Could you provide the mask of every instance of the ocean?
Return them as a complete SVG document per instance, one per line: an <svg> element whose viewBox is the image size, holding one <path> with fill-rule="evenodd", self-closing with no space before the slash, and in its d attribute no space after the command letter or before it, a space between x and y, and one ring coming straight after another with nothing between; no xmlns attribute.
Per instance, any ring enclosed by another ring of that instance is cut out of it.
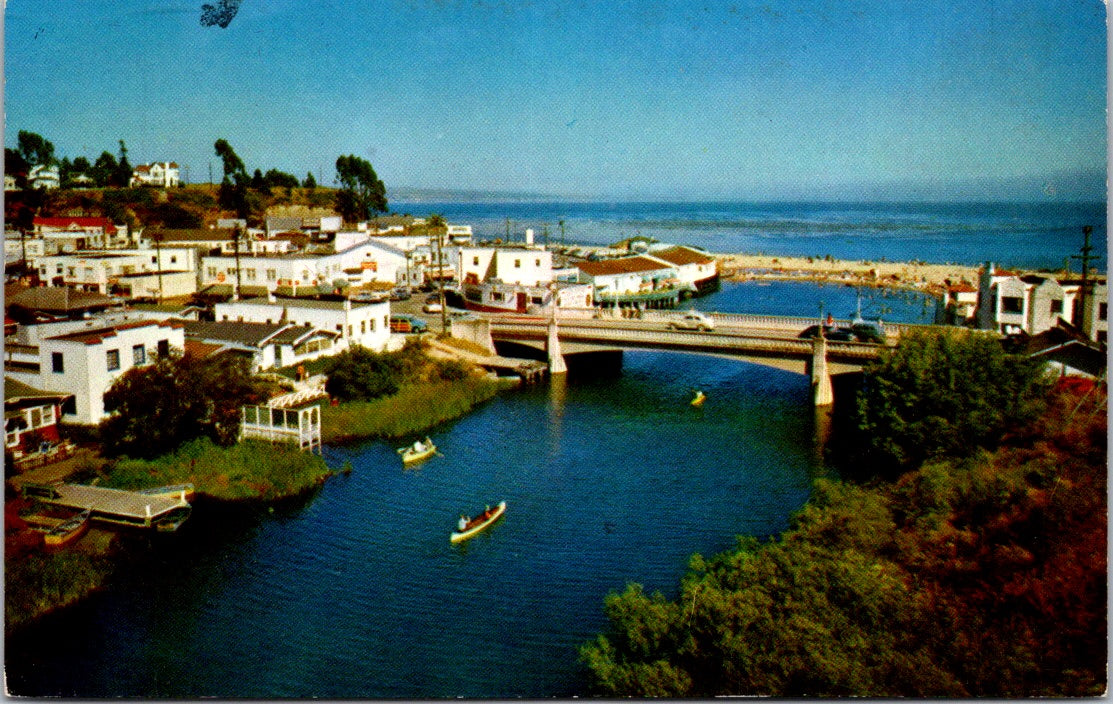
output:
<svg viewBox="0 0 1113 704"><path fill-rule="evenodd" d="M1104 273L1107 244L1106 204L1098 203L823 203L514 201L391 201L390 210L420 216L438 213L452 224L471 225L477 240L524 241L526 229L533 229L536 242L605 246L638 235L669 243L694 245L712 252L822 257L829 255L837 259L950 263L977 266L991 260L1000 266L1028 269L1058 269L1083 246L1083 226L1091 226L1093 251L1102 257L1092 264ZM1072 259L1072 270L1079 271L1079 262Z"/></svg>

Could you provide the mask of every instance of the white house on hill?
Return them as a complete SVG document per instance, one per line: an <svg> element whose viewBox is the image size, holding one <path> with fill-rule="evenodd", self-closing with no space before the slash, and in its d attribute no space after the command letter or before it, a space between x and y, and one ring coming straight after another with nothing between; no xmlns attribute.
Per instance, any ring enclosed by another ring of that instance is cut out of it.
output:
<svg viewBox="0 0 1113 704"><path fill-rule="evenodd" d="M130 183L131 186L152 186L166 188L179 186L180 180L179 176L180 172L179 166L174 162L153 162L151 163L138 165L133 171Z"/></svg>

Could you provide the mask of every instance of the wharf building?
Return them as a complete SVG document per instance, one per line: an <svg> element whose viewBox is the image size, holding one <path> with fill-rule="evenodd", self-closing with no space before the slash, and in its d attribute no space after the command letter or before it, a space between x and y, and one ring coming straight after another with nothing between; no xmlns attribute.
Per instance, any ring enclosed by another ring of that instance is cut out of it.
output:
<svg viewBox="0 0 1113 704"><path fill-rule="evenodd" d="M1077 328L1089 339L1103 344L1107 342L1108 322L1108 294L1107 281L1104 276L1088 277L1084 283L1080 274L1024 273L998 269L990 262L980 272L977 302L972 321L978 329L994 330L1007 335L1023 334L1036 335L1055 327L1060 319Z"/></svg>

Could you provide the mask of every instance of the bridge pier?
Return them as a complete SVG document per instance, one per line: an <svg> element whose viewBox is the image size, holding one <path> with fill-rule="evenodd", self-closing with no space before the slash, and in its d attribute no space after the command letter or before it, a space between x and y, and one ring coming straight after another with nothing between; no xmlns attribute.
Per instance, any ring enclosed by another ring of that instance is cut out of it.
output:
<svg viewBox="0 0 1113 704"><path fill-rule="evenodd" d="M810 375L814 406L823 408L834 404L834 396L832 382L828 367L826 354L827 348L827 339L820 334L813 339L813 348L810 366Z"/></svg>
<svg viewBox="0 0 1113 704"><path fill-rule="evenodd" d="M546 349L548 354L549 368L550 375L557 375L566 374L568 370L565 360L561 351L556 320L555 317L549 322Z"/></svg>

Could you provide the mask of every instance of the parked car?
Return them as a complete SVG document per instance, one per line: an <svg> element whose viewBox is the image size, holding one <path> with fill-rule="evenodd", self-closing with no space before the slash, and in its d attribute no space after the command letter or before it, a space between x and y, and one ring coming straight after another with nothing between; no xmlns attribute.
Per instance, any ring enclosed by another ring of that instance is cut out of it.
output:
<svg viewBox="0 0 1113 704"><path fill-rule="evenodd" d="M422 311L428 313L442 313L443 307L440 301L440 295L432 295L427 297L423 306Z"/></svg>
<svg viewBox="0 0 1113 704"><path fill-rule="evenodd" d="M668 327L675 330L684 329L699 330L708 332L714 330L715 326L714 320L706 314L695 311L689 311L683 315L680 319L669 322Z"/></svg>
<svg viewBox="0 0 1113 704"><path fill-rule="evenodd" d="M852 324L850 330L859 342L883 344L887 341L884 330L879 323L865 321L861 321Z"/></svg>
<svg viewBox="0 0 1113 704"><path fill-rule="evenodd" d="M384 291L374 291L370 292L363 292L351 296L351 300L356 302L377 303L386 302L389 298L389 294Z"/></svg>
<svg viewBox="0 0 1113 704"><path fill-rule="evenodd" d="M831 325L823 325L822 328L824 337L829 340L834 341L855 341L857 338L851 329L838 327ZM801 339L812 339L819 336L821 326L817 325L812 325L807 328L797 336Z"/></svg>
<svg viewBox="0 0 1113 704"><path fill-rule="evenodd" d="M402 301L407 300L412 296L409 287L403 286L394 288L389 297L391 301Z"/></svg>
<svg viewBox="0 0 1113 704"><path fill-rule="evenodd" d="M418 317L405 314L391 314L389 324L391 332L406 333L422 333L427 331L428 327L426 322Z"/></svg>

